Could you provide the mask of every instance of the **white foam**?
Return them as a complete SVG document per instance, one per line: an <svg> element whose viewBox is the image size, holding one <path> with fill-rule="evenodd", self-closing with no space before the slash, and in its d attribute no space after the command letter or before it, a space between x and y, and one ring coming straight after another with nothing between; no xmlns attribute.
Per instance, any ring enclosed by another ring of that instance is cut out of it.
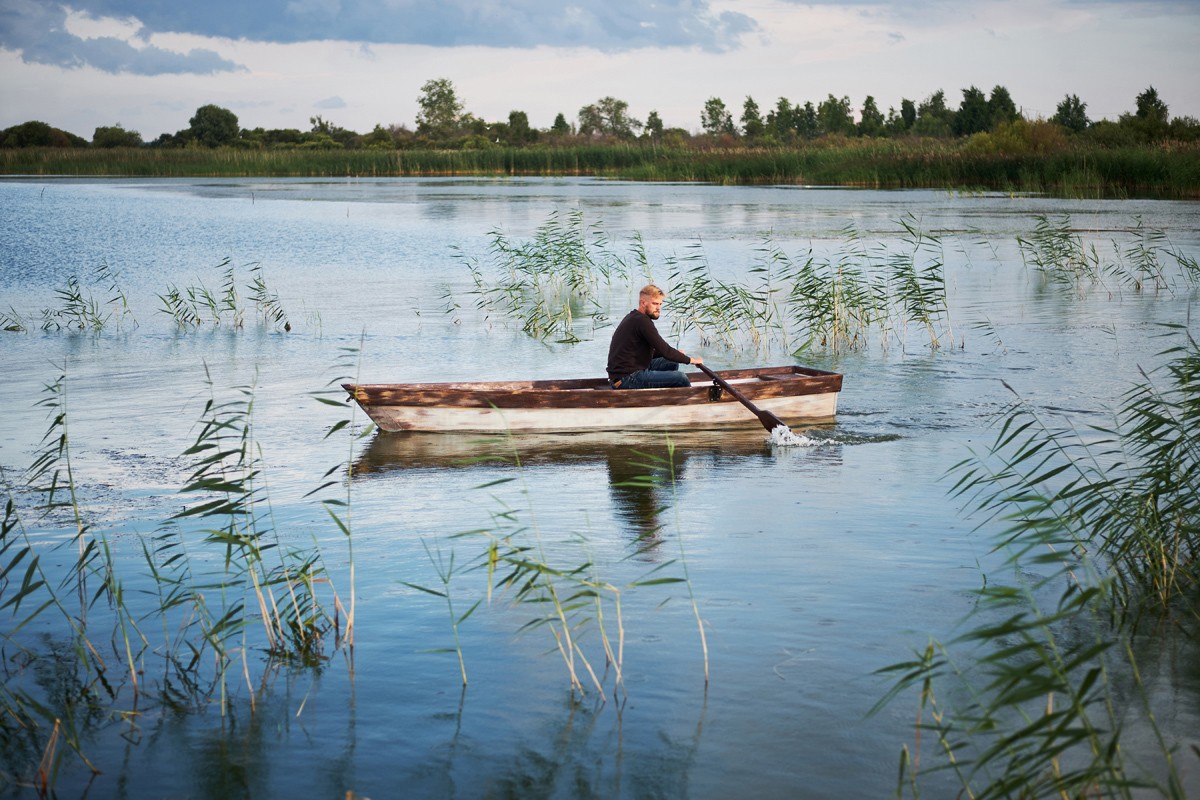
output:
<svg viewBox="0 0 1200 800"><path fill-rule="evenodd" d="M817 440L806 436L802 434L796 434L786 425L777 425L770 433L769 440L772 445L781 446L792 446L807 447L816 446L821 443Z"/></svg>

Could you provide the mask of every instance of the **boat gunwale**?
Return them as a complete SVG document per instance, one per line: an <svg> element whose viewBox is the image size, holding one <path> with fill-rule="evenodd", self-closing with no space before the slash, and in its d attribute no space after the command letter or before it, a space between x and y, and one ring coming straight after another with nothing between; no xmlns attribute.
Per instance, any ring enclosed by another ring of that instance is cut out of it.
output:
<svg viewBox="0 0 1200 800"><path fill-rule="evenodd" d="M596 409L669 405L688 405L738 401L725 391L712 392L715 385L703 372L686 373L691 386L630 391L612 389L605 378L459 383L368 384L342 384L347 392L363 406L422 407L568 408L587 407ZM752 399L759 399L840 392L842 374L798 366L783 366L717 371L724 380L739 382L738 390Z"/></svg>

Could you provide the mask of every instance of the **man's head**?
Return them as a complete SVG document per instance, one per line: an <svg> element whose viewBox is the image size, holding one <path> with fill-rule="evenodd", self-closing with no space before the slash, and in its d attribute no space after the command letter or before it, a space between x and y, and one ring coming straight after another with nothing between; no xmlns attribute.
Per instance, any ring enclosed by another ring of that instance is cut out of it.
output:
<svg viewBox="0 0 1200 800"><path fill-rule="evenodd" d="M650 284L641 289L639 295L639 311L653 319L659 319L662 304L666 294L656 285Z"/></svg>

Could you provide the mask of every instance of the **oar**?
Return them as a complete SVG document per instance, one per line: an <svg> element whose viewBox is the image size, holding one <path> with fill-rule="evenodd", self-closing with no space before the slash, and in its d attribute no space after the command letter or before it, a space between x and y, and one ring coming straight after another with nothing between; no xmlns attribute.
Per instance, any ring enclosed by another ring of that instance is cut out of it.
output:
<svg viewBox="0 0 1200 800"><path fill-rule="evenodd" d="M742 394L704 364L696 364L699 368L711 378L720 387L731 395L757 416L759 420L766 430L770 432L781 426L789 431L788 426L773 413L766 410L760 409Z"/></svg>

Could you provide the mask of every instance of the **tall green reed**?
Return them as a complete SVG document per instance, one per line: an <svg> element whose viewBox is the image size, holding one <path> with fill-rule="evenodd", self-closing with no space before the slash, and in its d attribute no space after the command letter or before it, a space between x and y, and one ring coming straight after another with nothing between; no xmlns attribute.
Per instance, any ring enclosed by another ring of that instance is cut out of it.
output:
<svg viewBox="0 0 1200 800"><path fill-rule="evenodd" d="M41 309L41 330L50 331L100 332L111 323L118 325L127 320L137 325L125 293L120 284L119 274L103 261L93 272L91 279L85 284L77 275L69 275L64 285L54 290L59 304L55 307ZM9 331L24 331L27 326L19 313L10 308L10 314L0 315L0 326ZM90 290L91 286L102 286L107 296L103 301L97 300Z"/></svg>
<svg viewBox="0 0 1200 800"><path fill-rule="evenodd" d="M573 343L594 335L596 330L608 324L604 292L614 281L625 280L631 272L631 264L644 264L645 250L639 239L635 240L629 255L624 257L614 251L607 235L598 222L585 226L582 211L575 210L563 215L553 211L528 242L515 242L499 230L493 230L486 265L460 253L459 257L468 268L474 285L475 305L486 314L499 314L501 318L520 325L521 330L534 338Z"/></svg>
<svg viewBox="0 0 1200 800"><path fill-rule="evenodd" d="M933 640L913 659L883 669L897 681L876 709L904 694L917 693L916 745L902 750L900 794L919 795L922 778L934 770L952 769L966 794L973 797L1107 796L1134 797L1149 791L1167 797L1184 797L1175 749L1155 719L1134 653L1138 627L1150 618L1194 632L1200 613L1196 601L1200 578L1200 455L1195 441L1200 421L1200 348L1185 327L1167 325L1166 386L1156 386L1150 375L1128 392L1112 428L1097 428L1088 436L1049 420L1020 400L1001 416L999 431L988 453L963 460L949 471L957 477L953 490L984 523L998 525L994 543L1015 575L1010 583L987 578L965 632L947 644ZM1139 719L1158 746L1147 770L1128 760L1124 734L1131 718ZM932 767L921 764L920 734L932 736L942 756Z"/></svg>
<svg viewBox="0 0 1200 800"><path fill-rule="evenodd" d="M1111 256L1099 248L1095 242L1089 242L1072 227L1069 214L1053 217L1039 215L1033 232L1026 237L1019 237L1018 242L1024 263L1043 275L1046 281L1072 289L1082 296L1095 286L1113 296L1125 290L1140 293L1147 291L1176 291L1181 280L1186 288L1200 285L1200 266L1195 259L1175 247L1164 231L1146 227L1141 217L1135 217L1134 226L1123 243L1115 238L1111 242Z"/></svg>
<svg viewBox="0 0 1200 800"><path fill-rule="evenodd" d="M593 690L603 701L610 690L617 700L627 692L624 674L625 629L623 603L631 591L682 582L686 579L668 573L675 560L658 563L622 584L604 577L591 552L588 536L578 532L557 532L551 545L531 501L515 507L494 493L502 486L511 486L528 502L529 495L517 442L510 435L500 443L502 451L471 460L504 464L514 469L516 476L502 476L476 487L477 491L489 490L496 505L490 512L488 526L454 535L451 541L483 539L486 550L471 562L472 567L455 570L454 550L447 559L437 546L427 552L443 588L437 590L423 584L407 583L410 587L446 599L462 678L466 684L465 662L457 628L477 609L479 599L462 614L455 614L449 585L455 574L477 569L486 575L482 600L491 603L495 597L507 596L514 607L530 613L519 632L546 631L565 668L572 695L581 699ZM591 634L599 639L598 652L587 643Z"/></svg>
<svg viewBox="0 0 1200 800"><path fill-rule="evenodd" d="M215 267L222 270L219 290L210 289L202 280L196 285L181 288L170 283L164 293L157 295L161 304L160 311L173 318L178 327L185 329L198 328L206 324L218 327L225 324L234 329L240 329L245 326L248 309L239 292L238 273L230 257L226 257ZM248 290L248 298L259 324L273 327L277 330L291 331L291 324L278 294L268 287L262 264L249 264L250 282L243 287Z"/></svg>

